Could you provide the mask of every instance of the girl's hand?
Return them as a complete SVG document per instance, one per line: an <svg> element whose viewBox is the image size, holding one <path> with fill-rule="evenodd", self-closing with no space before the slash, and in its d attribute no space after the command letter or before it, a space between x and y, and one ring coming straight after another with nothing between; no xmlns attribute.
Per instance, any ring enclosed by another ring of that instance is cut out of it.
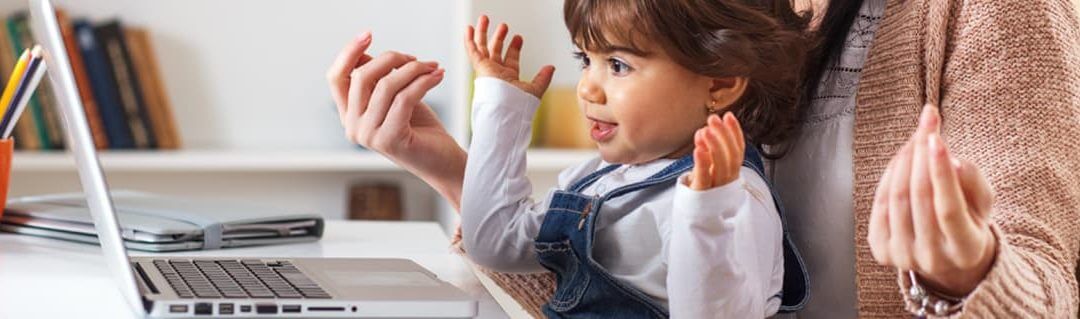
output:
<svg viewBox="0 0 1080 319"><path fill-rule="evenodd" d="M522 90L540 98L549 86L554 72L554 66L549 65L542 68L531 82L524 82L519 79L520 63L520 54L524 39L519 35L514 35L504 56L503 51L503 43L508 32L508 26L504 23L498 26L491 38L490 48L486 40L489 21L487 15L481 15L477 23L477 31L472 26L468 26L464 42L472 66L476 73L477 77L492 77L503 80Z"/></svg>
<svg viewBox="0 0 1080 319"><path fill-rule="evenodd" d="M695 147L693 156L695 163L693 170L689 176L690 189L701 191L728 184L736 180L739 176L744 156L745 148L744 136L740 125L732 113L727 112L722 119L715 114L708 117L706 126L696 132L694 139Z"/></svg>
<svg viewBox="0 0 1080 319"><path fill-rule="evenodd" d="M346 138L353 142L379 152L424 180L456 206L460 203L460 191L463 179L466 153L447 132L430 107L422 102L424 95L444 79L444 71L434 62L418 62L415 57L392 51L373 57L364 53L373 41L370 32L366 32L347 44L327 73L330 90L337 107Z"/></svg>
<svg viewBox="0 0 1080 319"><path fill-rule="evenodd" d="M940 119L936 107L926 106L920 118L920 124L915 134L891 161L877 187L870 219L868 239L874 258L881 264L896 267L903 271L912 270L918 275L920 282L930 290L952 296L965 296L975 289L987 274L996 256L997 239L991 231L989 218L994 197L989 184L971 163L953 160L939 134Z"/></svg>

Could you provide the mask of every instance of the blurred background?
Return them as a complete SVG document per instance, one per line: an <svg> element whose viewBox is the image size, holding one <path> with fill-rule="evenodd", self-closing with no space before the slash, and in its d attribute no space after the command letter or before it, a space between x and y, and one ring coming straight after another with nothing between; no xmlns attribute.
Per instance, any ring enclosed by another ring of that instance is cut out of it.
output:
<svg viewBox="0 0 1080 319"><path fill-rule="evenodd" d="M554 184L557 171L591 157L584 126L572 125L578 129L546 130L546 123L580 122L574 92L579 72L562 18L562 1L426 0L378 1L352 0L301 1L215 0L162 1L158 0L54 0L70 23L69 33L84 61L85 79L78 79L84 104L95 104L96 111L87 110L111 189L128 189L188 197L237 200L320 214L330 219L434 220L449 229L456 224L456 214L433 190L386 159L346 141L325 80L325 72L340 49L355 36L368 29L374 33L371 55L393 49L440 62L447 70L447 78L426 97L460 144L466 146L472 73L461 43L465 26L474 22L480 13L490 14L494 23L505 22L525 38L522 75L529 79L544 63L557 66L556 78L539 114L528 168L538 197ZM80 191L73 159L65 151L54 102L40 94L19 122L10 197ZM0 0L0 71L7 75L20 49L34 42L23 31L27 2L18 0ZM110 42L118 40L124 54L109 50ZM114 113L128 115L124 120L108 119ZM107 92L93 86L108 81ZM126 131L129 135L116 137L116 131ZM109 93L118 99L101 99Z"/></svg>

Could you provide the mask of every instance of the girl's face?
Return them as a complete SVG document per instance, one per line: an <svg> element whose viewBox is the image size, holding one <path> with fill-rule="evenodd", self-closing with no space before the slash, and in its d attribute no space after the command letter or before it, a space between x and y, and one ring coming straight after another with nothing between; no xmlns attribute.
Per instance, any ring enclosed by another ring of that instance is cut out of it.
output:
<svg viewBox="0 0 1080 319"><path fill-rule="evenodd" d="M688 154L693 148L693 133L705 124L713 79L692 72L679 65L658 48L641 48L648 51L644 52L613 42L610 52L581 51L575 54L581 60L582 74L577 88L579 104L589 123L591 138L597 143L602 160L611 163L638 164L661 158L675 158Z"/></svg>

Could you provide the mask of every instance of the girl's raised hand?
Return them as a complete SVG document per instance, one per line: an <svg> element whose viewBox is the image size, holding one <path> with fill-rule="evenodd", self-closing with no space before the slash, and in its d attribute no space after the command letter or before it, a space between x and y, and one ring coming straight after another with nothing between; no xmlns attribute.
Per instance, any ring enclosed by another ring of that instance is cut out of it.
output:
<svg viewBox="0 0 1080 319"><path fill-rule="evenodd" d="M503 46L508 32L508 27L505 23L499 24L491 38L490 46L488 42L487 33L489 22L487 15L480 15L475 31L472 25L468 26L464 42L471 63L478 77L494 77L505 81L539 98L543 95L550 83L554 72L554 66L549 65L542 67L538 73L531 82L521 81L519 77L520 69L520 54L523 44L523 38L519 35L514 35L504 55Z"/></svg>
<svg viewBox="0 0 1080 319"><path fill-rule="evenodd" d="M740 125L732 113L728 112L722 118L714 114L708 117L706 126L698 130L693 138L695 147L693 153L695 165L689 177L690 188L699 191L725 185L734 181L738 178L742 164L745 150L744 136Z"/></svg>

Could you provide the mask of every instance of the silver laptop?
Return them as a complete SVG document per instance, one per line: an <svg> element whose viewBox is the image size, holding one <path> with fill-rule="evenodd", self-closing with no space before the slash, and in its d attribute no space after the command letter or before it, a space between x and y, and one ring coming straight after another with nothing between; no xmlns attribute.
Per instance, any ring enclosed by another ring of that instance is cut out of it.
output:
<svg viewBox="0 0 1080 319"><path fill-rule="evenodd" d="M59 105L69 146L75 157L81 182L107 264L130 309L141 317L167 318L176 317L306 317L310 318L355 317L465 318L476 316L477 302L462 291L436 278L434 274L411 261L402 259L248 258L129 257L122 244L121 233L105 178L98 161L53 6L49 0L30 0L31 26L34 36L43 46L48 75Z"/></svg>

